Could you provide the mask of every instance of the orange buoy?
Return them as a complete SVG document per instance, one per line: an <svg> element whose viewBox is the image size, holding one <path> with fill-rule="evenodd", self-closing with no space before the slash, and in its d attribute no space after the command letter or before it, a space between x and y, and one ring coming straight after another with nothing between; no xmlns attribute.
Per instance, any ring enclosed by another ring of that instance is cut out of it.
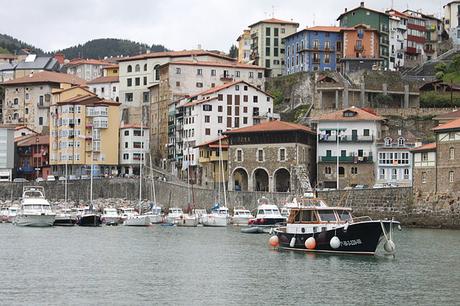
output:
<svg viewBox="0 0 460 306"><path fill-rule="evenodd" d="M268 243L269 241L269 245L273 247L277 247L279 244L279 238L275 235L271 237L270 236Z"/></svg>
<svg viewBox="0 0 460 306"><path fill-rule="evenodd" d="M305 242L305 246L306 248L311 250L316 248L316 242L315 238L311 237L309 237Z"/></svg>

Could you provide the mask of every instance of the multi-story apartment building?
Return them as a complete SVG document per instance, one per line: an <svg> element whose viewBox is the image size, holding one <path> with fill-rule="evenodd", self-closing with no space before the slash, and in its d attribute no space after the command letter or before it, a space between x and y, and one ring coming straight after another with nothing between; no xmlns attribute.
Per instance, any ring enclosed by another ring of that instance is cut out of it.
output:
<svg viewBox="0 0 460 306"><path fill-rule="evenodd" d="M64 69L67 74L75 75L84 80L89 81L96 79L103 76L103 71L104 67L111 65L111 64L105 61L98 60L94 59L74 59L64 65Z"/></svg>
<svg viewBox="0 0 460 306"><path fill-rule="evenodd" d="M232 130L225 132L228 138L229 147L228 156L229 190L242 191L295 192L301 194L307 191L302 188L315 179L315 132L308 127L303 125L280 121L267 121L260 124Z"/></svg>
<svg viewBox="0 0 460 306"><path fill-rule="evenodd" d="M413 162L413 188L414 192L419 193L430 193L435 192L436 188L436 179L437 175L436 170L436 143L430 143L415 148L411 150Z"/></svg>
<svg viewBox="0 0 460 306"><path fill-rule="evenodd" d="M338 63L342 55L343 36L340 27L328 26L317 26L315 27L307 28L285 37L285 65L284 74L290 74L302 71L310 72L313 71L333 71L340 70L340 66Z"/></svg>
<svg viewBox="0 0 460 306"><path fill-rule="evenodd" d="M160 66L170 62L187 60L190 61L216 62L223 63L233 63L235 60L217 53L201 50L192 50L188 51L182 51L160 52L148 53L130 57L123 58L119 60L119 80L120 84L119 93L122 110L122 122L127 123L139 124L140 120L141 109L143 105L148 111L150 100L150 88L155 85L158 85L160 81Z"/></svg>
<svg viewBox="0 0 460 306"><path fill-rule="evenodd" d="M357 26L342 29L343 37L343 58L341 59L342 65L342 71L347 72L351 72L359 70L374 70L381 67L382 59L379 52L379 36L378 31L365 25L355 25Z"/></svg>
<svg viewBox="0 0 460 306"><path fill-rule="evenodd" d="M12 181L13 176L14 162L14 134L15 130L14 126L8 125L0 125L0 181Z"/></svg>
<svg viewBox="0 0 460 306"><path fill-rule="evenodd" d="M120 129L120 150L119 163L121 174L136 175L140 175L140 164L144 162L149 153L149 129L148 127L135 124L122 125Z"/></svg>
<svg viewBox="0 0 460 306"><path fill-rule="evenodd" d="M183 104L184 111L183 124L183 133L182 137L183 145L183 149L182 154L184 163L191 168L192 177L197 176L198 172L197 168L199 157L199 145L215 140L225 131L253 125L260 123L261 119L268 118L273 118L273 98L250 83L243 81L235 81L237 82L228 83L197 94L187 99L187 103Z"/></svg>
<svg viewBox="0 0 460 306"><path fill-rule="evenodd" d="M337 20L340 21L340 27L353 27L357 25L367 25L371 29L378 31L377 43L378 43L377 57L383 59L383 63L382 68L387 69L389 68L389 14L364 7L364 2L360 2L360 6L351 10L345 9L345 12L340 15ZM346 41L345 37L343 41Z"/></svg>
<svg viewBox="0 0 460 306"><path fill-rule="evenodd" d="M5 97L3 105L3 123L12 124L19 124L24 125L38 132L46 131L49 125L49 119L51 96L54 91L70 87L74 85L82 85L85 81L75 76L56 72L44 71L7 81L2 84L5 90Z"/></svg>
<svg viewBox="0 0 460 306"><path fill-rule="evenodd" d="M407 43L405 65L407 67L413 67L422 63L426 58L424 48L425 50L426 37L427 37L426 33L427 29L425 20L420 13L409 10L403 12L408 16L407 27Z"/></svg>
<svg viewBox="0 0 460 306"><path fill-rule="evenodd" d="M174 61L161 66L160 69L160 84L150 87L152 101L150 109L151 113L150 122L152 122L150 143L152 147L152 154L155 158L157 162L167 157L168 133L168 122L173 112L176 113L175 108L171 106L183 98L193 96L203 91L217 87L223 84L238 81L245 81L259 89L264 90L265 77L264 76L264 68L253 65L244 64L233 62L229 63L221 62L199 61ZM169 123L170 130L169 133L173 133L175 122L173 121ZM178 111L176 116L180 116L180 111Z"/></svg>
<svg viewBox="0 0 460 306"><path fill-rule="evenodd" d="M243 31L243 34L240 35L237 40L238 46L238 62L241 63L248 63L251 59L250 60L251 52L251 39L250 30L248 29Z"/></svg>
<svg viewBox="0 0 460 306"><path fill-rule="evenodd" d="M40 177L45 178L50 174L49 153L49 143L50 139L49 135L30 135L18 138L16 141L16 153L15 168L17 177L23 177L29 180L34 180Z"/></svg>
<svg viewBox="0 0 460 306"><path fill-rule="evenodd" d="M253 60L255 65L263 67L267 69L267 76L271 77L282 76L284 68L285 52L284 38L296 32L299 24L295 22L282 20L271 18L272 19L261 20L249 26L251 39L251 60Z"/></svg>
<svg viewBox="0 0 460 306"><path fill-rule="evenodd" d="M228 187L228 142L226 137L220 137L217 139L201 144L197 146L199 150L199 171L197 183L210 188L217 189L224 184Z"/></svg>
<svg viewBox="0 0 460 306"><path fill-rule="evenodd" d="M118 102L119 100L119 76L103 76L87 82L89 89L93 92L99 97L103 99L112 100Z"/></svg>
<svg viewBox="0 0 460 306"><path fill-rule="evenodd" d="M363 109L356 107L351 107L346 109L330 113L325 114L312 118L312 122L316 123L318 135L317 156L317 168L318 186L328 188L337 188L342 189L349 186L360 185L364 185L373 186L375 181L377 148L376 143L381 136L381 122L383 118Z"/></svg>
<svg viewBox="0 0 460 306"><path fill-rule="evenodd" d="M117 170L119 153L120 103L108 100L103 100L90 91L82 87L73 87L53 93L51 108L50 133L50 162L53 174L64 175L66 166L70 175L89 175L93 164L93 175L117 175Z"/></svg>
<svg viewBox="0 0 460 306"><path fill-rule="evenodd" d="M460 45L460 1L451 1L443 6L444 12L443 23L444 21L444 27L448 34L454 45Z"/></svg>
<svg viewBox="0 0 460 306"><path fill-rule="evenodd" d="M414 148L415 144L415 137L410 132L399 130L395 132L389 133L377 141L377 154L378 158L377 162L376 183L381 184L388 184L394 186L412 186L412 158L410 150Z"/></svg>
<svg viewBox="0 0 460 306"><path fill-rule="evenodd" d="M389 70L398 70L404 66L405 53L407 46L407 26L408 16L398 11L392 9L386 12L390 15L389 20L389 32L390 30L389 39L390 46L389 55Z"/></svg>

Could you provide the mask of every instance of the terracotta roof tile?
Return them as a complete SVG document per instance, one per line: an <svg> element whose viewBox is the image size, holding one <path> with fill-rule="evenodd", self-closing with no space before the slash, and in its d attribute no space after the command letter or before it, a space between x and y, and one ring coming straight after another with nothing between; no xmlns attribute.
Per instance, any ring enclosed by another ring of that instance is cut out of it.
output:
<svg viewBox="0 0 460 306"><path fill-rule="evenodd" d="M42 71L44 72L39 72L29 75L15 79L4 82L2 85L8 86L9 85L27 84L38 83L65 83L75 85L80 85L85 84L86 81L74 75L62 73L47 71Z"/></svg>
<svg viewBox="0 0 460 306"><path fill-rule="evenodd" d="M260 23L278 24L290 24L299 26L299 23L296 22L283 20L275 18L269 18L271 19L267 19L259 21L253 24L249 25L249 27L252 27Z"/></svg>
<svg viewBox="0 0 460 306"><path fill-rule="evenodd" d="M146 59L151 58L172 57L201 56L207 55L210 56L214 56L214 57L227 59L233 61L234 59L217 53L204 50L186 50L182 51L176 51L154 52L148 53L122 58L118 60L120 62L138 60Z"/></svg>
<svg viewBox="0 0 460 306"><path fill-rule="evenodd" d="M447 120L451 119L451 120L455 119L460 118L460 108L459 110L455 110L451 112L447 113L441 114L433 118L435 120Z"/></svg>
<svg viewBox="0 0 460 306"><path fill-rule="evenodd" d="M86 83L89 84L95 84L112 83L118 83L119 81L119 77L117 76L105 76L94 79Z"/></svg>
<svg viewBox="0 0 460 306"><path fill-rule="evenodd" d="M49 144L49 140L50 136L48 135L28 135L28 137L24 139L20 139L16 140L17 146L21 147L34 145L37 144Z"/></svg>
<svg viewBox="0 0 460 306"><path fill-rule="evenodd" d="M340 33L341 30L345 28L342 27L332 26L316 26L312 27L308 27L303 30L309 31L326 32L335 32Z"/></svg>
<svg viewBox="0 0 460 306"><path fill-rule="evenodd" d="M266 121L256 125L240 128L224 132L226 134L250 133L265 132L291 131L302 131L315 134L315 131L309 127L299 124L289 122L281 121L275 120L277 121Z"/></svg>
<svg viewBox="0 0 460 306"><path fill-rule="evenodd" d="M311 119L314 121L381 121L385 119L377 115L370 110L354 107L355 106L342 110L337 111L330 113L320 115ZM357 114L354 116L344 116L344 112L354 112Z"/></svg>
<svg viewBox="0 0 460 306"><path fill-rule="evenodd" d="M454 130L459 130L460 128L460 118L453 120L446 123L433 128L433 131L437 131Z"/></svg>
<svg viewBox="0 0 460 306"><path fill-rule="evenodd" d="M223 135L225 136L219 137L210 141L205 142L195 146L196 147L200 147L213 144L217 144L219 143L219 139L222 140L221 142L227 139L227 136ZM226 147L228 147L228 144L221 143L223 148Z"/></svg>
<svg viewBox="0 0 460 306"><path fill-rule="evenodd" d="M414 152L431 151L437 150L436 149L436 143L430 143L412 149L409 151Z"/></svg>
<svg viewBox="0 0 460 306"><path fill-rule="evenodd" d="M94 65L101 65L106 66L113 65L110 63L105 61L94 59L74 59L68 62L69 63L64 64L65 67L81 65L85 64Z"/></svg>
<svg viewBox="0 0 460 306"><path fill-rule="evenodd" d="M236 62L230 63L212 62L206 61L187 61L183 60L185 61L176 61L167 63L162 66L171 65L186 65L201 66L222 67L235 68L256 69L264 70L266 68L255 65L240 63Z"/></svg>

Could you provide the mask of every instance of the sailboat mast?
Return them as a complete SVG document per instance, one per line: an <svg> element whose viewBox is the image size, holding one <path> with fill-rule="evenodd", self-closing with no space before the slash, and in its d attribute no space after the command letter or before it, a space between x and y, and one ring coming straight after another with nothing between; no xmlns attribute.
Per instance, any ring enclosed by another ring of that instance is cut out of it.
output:
<svg viewBox="0 0 460 306"><path fill-rule="evenodd" d="M224 168L223 164L222 147L222 137L220 137L219 140L219 161L221 165L222 183L223 191L224 203L224 207L227 207L226 190L225 181Z"/></svg>
<svg viewBox="0 0 460 306"><path fill-rule="evenodd" d="M91 131L91 152L90 171L90 202L91 210L93 207L93 173L94 155L94 122L92 122Z"/></svg>
<svg viewBox="0 0 460 306"><path fill-rule="evenodd" d="M141 209L142 193L142 166L144 150L143 151L144 144L144 140L143 121L143 107L141 104L141 119L140 126L142 139L141 142L141 149L139 165L139 172L140 176L139 181L139 213L141 213Z"/></svg>
<svg viewBox="0 0 460 306"><path fill-rule="evenodd" d="M68 187L67 182L68 184L68 164L67 162L68 156L66 156L65 171L65 204L67 204L68 198Z"/></svg>
<svg viewBox="0 0 460 306"><path fill-rule="evenodd" d="M155 185L153 175L153 167L151 154L149 154L150 167L151 179L152 186L153 200L154 204L156 205L156 200Z"/></svg>

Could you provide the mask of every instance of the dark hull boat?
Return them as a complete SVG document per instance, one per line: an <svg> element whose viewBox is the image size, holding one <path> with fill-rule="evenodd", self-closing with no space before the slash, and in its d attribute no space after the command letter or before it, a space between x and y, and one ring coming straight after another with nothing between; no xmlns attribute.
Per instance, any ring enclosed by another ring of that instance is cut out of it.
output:
<svg viewBox="0 0 460 306"><path fill-rule="evenodd" d="M96 214L86 214L79 217L77 223L79 226L94 227L101 226L102 223L100 215Z"/></svg>
<svg viewBox="0 0 460 306"><path fill-rule="evenodd" d="M56 218L53 225L56 226L73 226L76 224L77 220L76 218L72 217L63 217L58 219L57 216Z"/></svg>

